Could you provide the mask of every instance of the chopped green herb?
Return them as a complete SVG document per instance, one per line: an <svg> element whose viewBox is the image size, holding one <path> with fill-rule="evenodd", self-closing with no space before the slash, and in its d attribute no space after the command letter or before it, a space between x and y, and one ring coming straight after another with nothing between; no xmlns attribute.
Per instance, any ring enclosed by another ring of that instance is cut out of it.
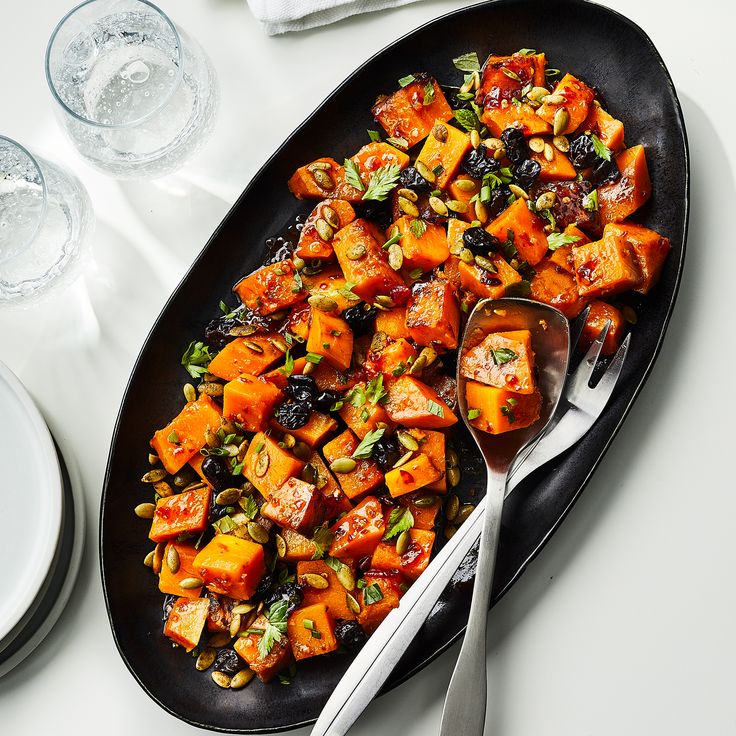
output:
<svg viewBox="0 0 736 736"><path fill-rule="evenodd" d="M263 658L267 657L271 650L275 642L281 641L282 635L286 633L287 628L288 610L288 603L284 600L279 600L271 605L266 616L268 622L264 631L258 643L258 647L259 655Z"/></svg>
<svg viewBox="0 0 736 736"><path fill-rule="evenodd" d="M406 364L402 361L397 364L397 366L392 370L392 374L396 377L401 376L407 369Z"/></svg>
<svg viewBox="0 0 736 736"><path fill-rule="evenodd" d="M309 362L318 365L322 360L323 356L312 352L308 352L304 358ZM329 343L324 347L329 348Z"/></svg>
<svg viewBox="0 0 736 736"><path fill-rule="evenodd" d="M414 526L414 518L409 507L397 507L392 510L389 517L388 527L383 539L387 541L410 529Z"/></svg>
<svg viewBox="0 0 736 736"><path fill-rule="evenodd" d="M368 129L367 133L369 137L372 142L378 142L381 140L381 136L379 131Z"/></svg>
<svg viewBox="0 0 736 736"><path fill-rule="evenodd" d="M493 360L496 365L502 365L518 358L518 354L507 348L500 348L498 349L492 349L491 353Z"/></svg>
<svg viewBox="0 0 736 736"><path fill-rule="evenodd" d="M332 404L330 408L330 412L338 411L342 408L344 404L344 400L338 400Z"/></svg>
<svg viewBox="0 0 736 736"><path fill-rule="evenodd" d="M425 221L421 219L413 219L410 225L410 229L413 235L417 238L421 238L427 230L427 225Z"/></svg>
<svg viewBox="0 0 736 736"><path fill-rule="evenodd" d="M444 167L440 164L437 164L432 170L434 174L438 177L441 176L444 171Z"/></svg>
<svg viewBox="0 0 736 736"><path fill-rule="evenodd" d="M348 566L338 559L333 557L326 557L325 560L325 564L337 573L343 568Z"/></svg>
<svg viewBox="0 0 736 736"><path fill-rule="evenodd" d="M347 158L344 160L345 178L348 183L349 184L360 191L365 191L365 186L362 181L360 175L360 171L357 165L353 159Z"/></svg>
<svg viewBox="0 0 736 736"><path fill-rule="evenodd" d="M412 74L409 74L399 79L398 82L401 87L405 87L412 83L412 82L416 81L416 77Z"/></svg>
<svg viewBox="0 0 736 736"><path fill-rule="evenodd" d="M293 372L295 363L290 351L291 350L287 350L285 357L285 364L279 369L281 373L287 376L291 376Z"/></svg>
<svg viewBox="0 0 736 736"><path fill-rule="evenodd" d="M229 515L224 515L211 525L221 534L226 534L234 530L238 526L232 519Z"/></svg>
<svg viewBox="0 0 736 736"><path fill-rule="evenodd" d="M574 235L567 235L563 233L550 233L547 237L549 249L553 251L576 242L580 240L580 236Z"/></svg>
<svg viewBox="0 0 736 736"><path fill-rule="evenodd" d="M212 357L209 352L209 348L202 341L192 341L187 348L182 358L181 363L192 378L200 378L207 370Z"/></svg>
<svg viewBox="0 0 736 736"><path fill-rule="evenodd" d="M435 91L434 86L431 80L426 83L423 92L423 105L426 106L431 105L435 100Z"/></svg>
<svg viewBox="0 0 736 736"><path fill-rule="evenodd" d="M255 452L258 453L259 453L263 450L265 445L263 442L259 442L255 448Z"/></svg>
<svg viewBox="0 0 736 736"><path fill-rule="evenodd" d="M594 189L590 194L585 195L582 200L583 208L587 211L596 211L598 208L598 190Z"/></svg>
<svg viewBox="0 0 736 736"><path fill-rule="evenodd" d="M423 274L423 270L421 268L417 267L409 271L408 274L409 278L413 280L419 279L422 275Z"/></svg>
<svg viewBox="0 0 736 736"><path fill-rule="evenodd" d="M462 108L453 111L454 119L467 131L479 130L481 127L481 123L477 114L473 110Z"/></svg>
<svg viewBox="0 0 736 736"><path fill-rule="evenodd" d="M392 245L399 242L402 238L404 234L396 232L383 244L382 249L387 250Z"/></svg>
<svg viewBox="0 0 736 736"><path fill-rule="evenodd" d="M384 201L388 196L391 190L397 185L401 170L399 164L391 164L379 168L374 172L364 193L362 199L367 200Z"/></svg>
<svg viewBox="0 0 736 736"><path fill-rule="evenodd" d="M591 134L590 136L595 152L598 157L607 161L611 161L611 152L609 148L603 144L596 134Z"/></svg>
<svg viewBox="0 0 736 736"><path fill-rule="evenodd" d="M303 619L303 627L308 630L314 630L315 628L315 624L313 620L309 619Z"/></svg>
<svg viewBox="0 0 736 736"><path fill-rule="evenodd" d="M375 444L382 438L385 432L385 428L381 428L367 433L353 453L351 457L354 459L366 459L372 456Z"/></svg>
<svg viewBox="0 0 736 736"><path fill-rule="evenodd" d="M536 54L536 50L535 49L527 48L521 48L518 53L522 55L532 55Z"/></svg>
<svg viewBox="0 0 736 736"><path fill-rule="evenodd" d="M354 408L359 408L365 404L367 400L366 393L362 386L358 385L351 389L345 397Z"/></svg>
<svg viewBox="0 0 736 736"><path fill-rule="evenodd" d="M363 593L363 600L366 605L370 605L378 602L384 598L380 588L377 583L374 583L364 588Z"/></svg>
<svg viewBox="0 0 736 736"><path fill-rule="evenodd" d="M469 52L453 59L454 66L459 70L465 72L470 72L479 71L481 67L478 56L476 52Z"/></svg>
<svg viewBox="0 0 736 736"><path fill-rule="evenodd" d="M249 521L254 519L260 510L258 504L251 494L244 499L240 499L239 503L246 517Z"/></svg>
<svg viewBox="0 0 736 736"><path fill-rule="evenodd" d="M501 72L511 79L520 83L522 83L522 81L518 74L512 70L505 67L501 67Z"/></svg>
<svg viewBox="0 0 736 736"><path fill-rule="evenodd" d="M364 423L368 421L370 417L370 414L366 408L363 408L360 415L361 419Z"/></svg>
<svg viewBox="0 0 736 736"><path fill-rule="evenodd" d="M467 413L467 417L469 420L473 420L479 417L481 413L481 409L471 408L473 409L469 409Z"/></svg>
<svg viewBox="0 0 736 736"><path fill-rule="evenodd" d="M311 634L312 638L321 639L322 635L318 630L314 629L311 632Z"/></svg>
<svg viewBox="0 0 736 736"><path fill-rule="evenodd" d="M549 68L545 70L545 76L548 77L552 77L557 76L561 73L560 69L553 68Z"/></svg>
<svg viewBox="0 0 736 736"><path fill-rule="evenodd" d="M180 444L180 440L177 431L173 431L168 435L167 440L171 443L176 444Z"/></svg>
<svg viewBox="0 0 736 736"><path fill-rule="evenodd" d="M348 300L353 301L360 301L360 297L351 290L357 285L354 283L346 282L345 286L338 289L338 293Z"/></svg>
<svg viewBox="0 0 736 736"><path fill-rule="evenodd" d="M235 316L237 312L237 309L232 309L223 301L219 301L219 307L225 318L231 318Z"/></svg>
<svg viewBox="0 0 736 736"><path fill-rule="evenodd" d="M326 527L320 526L315 531L311 540L314 548L312 560L322 559L332 543L334 536L332 532Z"/></svg>
<svg viewBox="0 0 736 736"><path fill-rule="evenodd" d="M443 408L439 404L434 401L429 399L427 408L429 412L441 418L445 417L444 416L444 412Z"/></svg>
<svg viewBox="0 0 736 736"><path fill-rule="evenodd" d="M383 380L383 374L380 373L370 381L365 390L365 397L373 406L382 401L387 396L387 392L384 387Z"/></svg>

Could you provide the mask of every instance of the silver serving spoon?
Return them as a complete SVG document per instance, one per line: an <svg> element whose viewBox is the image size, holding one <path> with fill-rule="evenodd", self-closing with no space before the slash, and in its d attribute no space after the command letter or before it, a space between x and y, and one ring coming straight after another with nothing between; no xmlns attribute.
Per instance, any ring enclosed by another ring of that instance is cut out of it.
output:
<svg viewBox="0 0 736 736"><path fill-rule="evenodd" d="M469 317L459 352L457 377L458 409L486 462L487 474L486 504L469 618L464 640L446 696L440 730L441 736L483 736L487 697L486 660L486 623L494 571L508 473L517 455L545 429L555 410L564 386L568 367L570 338L568 321L558 309L519 297L480 301ZM474 428L467 419L468 409L465 396L466 379L460 373L461 358L467 345L474 345L480 342L479 336L493 332L526 329L531 332L537 372L537 384L542 395L540 418L531 426L497 435L492 435Z"/></svg>

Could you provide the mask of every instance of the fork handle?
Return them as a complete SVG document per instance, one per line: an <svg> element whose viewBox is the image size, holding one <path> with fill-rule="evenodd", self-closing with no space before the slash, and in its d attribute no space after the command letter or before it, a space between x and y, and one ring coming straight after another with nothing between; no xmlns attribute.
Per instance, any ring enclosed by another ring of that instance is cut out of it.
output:
<svg viewBox="0 0 736 736"><path fill-rule="evenodd" d="M483 736L487 698L486 655L486 624L500 531L502 511L507 479L507 469L500 471L489 467L485 500L486 504L468 624L459 656L446 695L440 728L440 736Z"/></svg>

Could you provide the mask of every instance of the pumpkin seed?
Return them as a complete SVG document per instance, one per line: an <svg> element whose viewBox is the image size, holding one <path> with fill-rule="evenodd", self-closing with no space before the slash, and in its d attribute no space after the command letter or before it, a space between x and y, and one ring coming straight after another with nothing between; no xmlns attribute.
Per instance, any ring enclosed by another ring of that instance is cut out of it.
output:
<svg viewBox="0 0 736 736"><path fill-rule="evenodd" d="M283 558L286 554L287 550L287 546L284 539L281 535L277 534L275 538L276 544L276 549L278 558Z"/></svg>
<svg viewBox="0 0 736 736"><path fill-rule="evenodd" d="M471 504L463 504L460 509L455 520L456 525L460 526L468 519L475 509L475 506Z"/></svg>
<svg viewBox="0 0 736 736"><path fill-rule="evenodd" d="M253 520L247 523L247 529L249 534L254 541L260 544L267 544L269 540L269 532L262 526Z"/></svg>
<svg viewBox="0 0 736 736"><path fill-rule="evenodd" d="M317 170L324 170L329 171L332 167L330 163L323 161L315 161L308 165L307 168L310 172Z"/></svg>
<svg viewBox="0 0 736 736"><path fill-rule="evenodd" d="M403 213L408 215L412 217L419 217L419 211L416 205L409 199L400 195L398 199L398 204L399 208Z"/></svg>
<svg viewBox="0 0 736 736"><path fill-rule="evenodd" d="M321 212L321 216L327 223L331 228L335 229L339 229L340 225L340 219L336 211L331 207L327 205L323 205Z"/></svg>
<svg viewBox="0 0 736 736"><path fill-rule="evenodd" d="M243 603L233 607L231 611L233 615L242 615L249 614L250 612L255 610L257 604L253 603Z"/></svg>
<svg viewBox="0 0 736 736"><path fill-rule="evenodd" d="M208 642L208 646L218 648L222 647L226 645L230 642L230 638L227 632L218 632L210 637Z"/></svg>
<svg viewBox="0 0 736 736"><path fill-rule="evenodd" d="M220 439L217 435L211 428L207 427L204 434L206 444L210 448L214 448L219 447L220 443Z"/></svg>
<svg viewBox="0 0 736 736"><path fill-rule="evenodd" d="M397 191L397 195L406 199L412 202L416 202L418 199L417 193L410 189L406 188L402 188ZM395 232L392 230L392 237L398 233L398 228L394 228Z"/></svg>
<svg viewBox="0 0 736 736"><path fill-rule="evenodd" d="M370 352L380 352L387 346L388 342L388 338L385 332L381 331L377 331L374 335L371 341L370 348Z"/></svg>
<svg viewBox="0 0 736 736"><path fill-rule="evenodd" d="M400 429L397 433L397 438L400 444L408 450L415 451L419 450L419 444L415 438L408 432Z"/></svg>
<svg viewBox="0 0 736 736"><path fill-rule="evenodd" d="M407 550L409 546L411 539L408 531L403 531L398 537L396 541L396 553L400 556L404 554Z"/></svg>
<svg viewBox="0 0 736 736"><path fill-rule="evenodd" d="M442 143L446 142L448 138L448 129L444 124L438 123L432 129L432 134L435 139Z"/></svg>
<svg viewBox="0 0 736 736"><path fill-rule="evenodd" d="M418 159L415 162L415 167L419 174L426 180L431 183L435 183L436 179L436 175L425 163Z"/></svg>
<svg viewBox="0 0 736 736"><path fill-rule="evenodd" d="M549 94L548 90L544 87L538 86L534 86L527 94L527 99L535 103L540 104L545 97Z"/></svg>
<svg viewBox="0 0 736 736"><path fill-rule="evenodd" d="M180 557L178 551L174 545L169 545L168 550L166 553L166 564L169 570L172 574L176 574L180 567Z"/></svg>
<svg viewBox="0 0 736 736"><path fill-rule="evenodd" d="M476 149L481 145L481 138L478 130L474 129L470 133L470 142L473 148Z"/></svg>
<svg viewBox="0 0 736 736"><path fill-rule="evenodd" d="M395 147L405 151L408 149L408 142L405 138L396 136L386 137L386 142Z"/></svg>
<svg viewBox="0 0 736 736"><path fill-rule="evenodd" d="M306 261L302 258L298 256L293 256L292 261L294 268L298 271L302 271L306 265Z"/></svg>
<svg viewBox="0 0 736 736"><path fill-rule="evenodd" d="M535 204L537 210L544 210L553 207L556 201L556 195L554 191L545 192L538 197Z"/></svg>
<svg viewBox="0 0 736 736"><path fill-rule="evenodd" d="M219 492L215 498L215 504L222 506L229 506L237 503L241 496L241 490L237 488L229 488Z"/></svg>
<svg viewBox="0 0 736 736"><path fill-rule="evenodd" d="M135 506L134 513L140 518L149 520L153 518L156 508L155 504L151 503L142 503Z"/></svg>
<svg viewBox="0 0 736 736"><path fill-rule="evenodd" d="M301 441L296 443L292 449L292 453L299 459L306 462L310 459L312 454L312 450L309 445Z"/></svg>
<svg viewBox="0 0 736 736"><path fill-rule="evenodd" d="M238 634L241 629L242 618L240 614L234 614L232 617L229 628L229 632L230 636L234 638Z"/></svg>
<svg viewBox="0 0 736 736"><path fill-rule="evenodd" d="M143 563L146 567L152 567L154 558L155 550L151 550L144 558Z"/></svg>
<svg viewBox="0 0 736 736"><path fill-rule="evenodd" d="M473 180L469 179L456 179L455 184L456 188L463 192L467 193L475 191L477 186Z"/></svg>
<svg viewBox="0 0 736 736"><path fill-rule="evenodd" d="M212 397L221 397L224 393L224 386L219 383L209 382L205 382L199 385L198 389L200 393ZM262 352L262 349L259 351Z"/></svg>
<svg viewBox="0 0 736 736"><path fill-rule="evenodd" d="M288 450L294 447L296 443L296 440L294 436L288 433L283 435L282 441L284 445Z"/></svg>
<svg viewBox="0 0 736 736"><path fill-rule="evenodd" d="M167 498L174 495L174 490L168 482L164 481L160 481L152 485L156 494L162 498Z"/></svg>
<svg viewBox="0 0 736 736"><path fill-rule="evenodd" d="M476 89L479 89L481 85L481 81L480 72L476 70L472 72L473 87Z"/></svg>
<svg viewBox="0 0 736 736"><path fill-rule="evenodd" d="M254 678L255 672L249 668L245 668L236 673L232 678L230 684L230 688L235 690L244 688Z"/></svg>
<svg viewBox="0 0 736 736"><path fill-rule="evenodd" d="M311 173L314 180L318 187L321 189L330 191L336 187L333 179L327 171L320 168L312 171Z"/></svg>
<svg viewBox="0 0 736 736"><path fill-rule="evenodd" d="M212 680L220 687L224 689L229 689L231 684L231 677L223 672L213 671L212 676Z"/></svg>
<svg viewBox="0 0 736 736"><path fill-rule="evenodd" d="M457 528L453 526L447 526L444 531L444 537L448 540L449 540L453 537L457 530Z"/></svg>
<svg viewBox="0 0 736 736"><path fill-rule="evenodd" d="M307 483L314 485L316 484L317 476L317 471L315 467L311 464L307 464L303 469L301 475L301 480Z"/></svg>
<svg viewBox="0 0 736 736"><path fill-rule="evenodd" d="M533 152L538 153L543 152L545 146L545 142L543 138L536 136L529 138L528 143L529 147Z"/></svg>
<svg viewBox="0 0 736 736"><path fill-rule="evenodd" d="M491 137L484 140L483 143L488 149L493 151L505 148L503 141L498 138Z"/></svg>
<svg viewBox="0 0 736 736"><path fill-rule="evenodd" d="M254 341L250 340L244 340L243 345L252 351L260 354L264 352L263 347L258 343Z"/></svg>
<svg viewBox="0 0 736 736"><path fill-rule="evenodd" d="M559 135L554 137L552 142L555 147L561 152L566 153L570 151L570 145L569 141L565 135Z"/></svg>
<svg viewBox="0 0 736 736"><path fill-rule="evenodd" d="M438 214L442 216L448 216L448 208L446 204L442 200L435 196L430 196L429 200L429 204L432 209Z"/></svg>
<svg viewBox="0 0 736 736"><path fill-rule="evenodd" d="M315 228L320 238L328 242L332 240L334 236L334 231L332 227L326 220L322 218L318 218L315 222Z"/></svg>
<svg viewBox="0 0 736 736"><path fill-rule="evenodd" d="M475 217L482 225L488 222L489 214L486 205L479 198L474 204Z"/></svg>
<svg viewBox="0 0 736 736"><path fill-rule="evenodd" d="M249 336L253 334L257 331L257 327L254 325L236 325L229 330L229 335L235 337L245 337Z"/></svg>
<svg viewBox="0 0 736 736"><path fill-rule="evenodd" d="M434 506L437 501L437 497L433 495L424 495L418 497L413 501L414 505L421 508L425 508L429 507Z"/></svg>
<svg viewBox="0 0 736 736"><path fill-rule="evenodd" d="M500 148L495 150L493 156L495 160L499 160L503 159L506 154L506 149L504 148Z"/></svg>
<svg viewBox="0 0 736 736"><path fill-rule="evenodd" d="M257 477L261 477L265 476L268 470L270 463L270 455L267 453L261 453L258 458L255 469L255 474Z"/></svg>
<svg viewBox="0 0 736 736"><path fill-rule="evenodd" d="M356 615L360 613L360 606L358 602L355 597L353 597L350 593L346 593L346 600L348 608Z"/></svg>
<svg viewBox="0 0 736 736"><path fill-rule="evenodd" d="M165 543L159 542L154 549L154 553L152 561L152 570L154 574L158 575L161 571L165 550Z"/></svg>
<svg viewBox="0 0 736 736"><path fill-rule="evenodd" d="M188 466L184 466L180 471L173 476L173 483L175 487L180 488L185 488L191 481L192 483L193 475Z"/></svg>
<svg viewBox="0 0 736 736"><path fill-rule="evenodd" d="M201 651L195 662L195 668L199 671L203 671L209 668L214 663L216 656L216 650L210 647L208 647Z"/></svg>
<svg viewBox="0 0 736 736"><path fill-rule="evenodd" d="M316 371L317 367L317 364L308 361L304 366L302 372L303 375L309 375Z"/></svg>
<svg viewBox="0 0 736 736"><path fill-rule="evenodd" d="M269 341L273 347L280 351L284 353L288 350L288 346L284 340L278 336L269 337Z"/></svg>
<svg viewBox="0 0 736 736"><path fill-rule="evenodd" d="M445 507L445 513L447 521L453 522L457 516L459 510L460 504L458 496L452 493L448 498Z"/></svg>
<svg viewBox="0 0 736 736"><path fill-rule="evenodd" d="M509 184L509 190L516 196L521 199L528 200L529 198L528 194L522 188L517 185L513 184Z"/></svg>
<svg viewBox="0 0 736 736"><path fill-rule="evenodd" d="M459 200L448 200L446 203L447 208L451 211L458 213L463 214L467 212L469 208L467 203Z"/></svg>
<svg viewBox="0 0 736 736"><path fill-rule="evenodd" d="M186 383L183 388L183 393L186 401L190 403L196 401L197 397L195 387L190 383Z"/></svg>
<svg viewBox="0 0 736 736"><path fill-rule="evenodd" d="M416 375L420 373L426 366L426 357L423 357L420 353L420 355L412 364L409 370L409 375Z"/></svg>
<svg viewBox="0 0 736 736"><path fill-rule="evenodd" d="M434 348L430 346L425 346L421 351L419 357L424 357L425 361L425 365L428 366L434 363L438 356L437 352Z"/></svg>
<svg viewBox="0 0 736 736"><path fill-rule="evenodd" d="M468 264L473 264L475 258L472 252L467 248L463 248L460 253L460 259L464 262Z"/></svg>
<svg viewBox="0 0 736 736"><path fill-rule="evenodd" d="M452 487L456 487L460 483L461 475L461 471L458 466L454 466L447 469L447 479L449 483Z"/></svg>
<svg viewBox="0 0 736 736"><path fill-rule="evenodd" d="M490 273L496 273L497 269L493 262L484 256L476 255L474 259L475 264L482 269Z"/></svg>
<svg viewBox="0 0 736 736"><path fill-rule="evenodd" d="M189 577L180 581L179 585L182 589L189 590L195 589L200 587L203 585L203 581L197 577Z"/></svg>
<svg viewBox="0 0 736 736"><path fill-rule="evenodd" d="M448 448L446 455L446 462L448 467L459 467L459 456L457 452L454 448Z"/></svg>
<svg viewBox="0 0 736 736"><path fill-rule="evenodd" d="M569 114L566 108L560 107L555 113L553 120L553 134L556 136L561 135L565 132L570 120Z"/></svg>
<svg viewBox="0 0 736 736"><path fill-rule="evenodd" d="M330 465L330 470L339 473L348 473L352 471L356 468L357 464L354 459L347 457L342 457L334 460Z"/></svg>
<svg viewBox="0 0 736 736"><path fill-rule="evenodd" d="M460 88L460 93L466 94L472 90L474 85L474 80L471 75L463 84Z"/></svg>
<svg viewBox="0 0 736 736"><path fill-rule="evenodd" d="M329 585L328 581L321 575L314 573L306 573L302 576L302 580L308 585L313 588L318 589L326 589Z"/></svg>
<svg viewBox="0 0 736 736"><path fill-rule="evenodd" d="M338 306L337 302L333 299L325 295L316 294L309 297L307 301L310 306L322 312L332 312L336 310Z"/></svg>
<svg viewBox="0 0 736 736"><path fill-rule="evenodd" d="M388 261L389 265L393 270L398 271L403 267L403 251L398 243L392 243L388 249Z"/></svg>
<svg viewBox="0 0 736 736"><path fill-rule="evenodd" d="M392 467L395 469L401 466L410 460L413 455L413 451L409 450L400 457Z"/></svg>
<svg viewBox="0 0 736 736"><path fill-rule="evenodd" d="M152 484L160 481L164 479L167 474L166 470L161 468L157 468L149 471L142 476L141 480L143 483Z"/></svg>
<svg viewBox="0 0 736 736"><path fill-rule="evenodd" d="M391 308L395 306L394 300L390 296L386 295L377 295L374 302L388 308Z"/></svg>
<svg viewBox="0 0 736 736"><path fill-rule="evenodd" d="M547 142L544 147L544 157L548 162L552 162L554 159L554 150L552 146Z"/></svg>
<svg viewBox="0 0 736 736"><path fill-rule="evenodd" d="M346 249L345 254L347 258L354 261L359 260L365 256L367 252L365 245L361 243L351 245Z"/></svg>
<svg viewBox="0 0 736 736"><path fill-rule="evenodd" d="M552 105L557 105L561 104L566 101L563 95L557 94L547 94L541 98L542 103Z"/></svg>
<svg viewBox="0 0 736 736"><path fill-rule="evenodd" d="M351 569L348 565L341 565L336 572L336 576L341 585L348 591L354 590L356 584L354 575Z"/></svg>
<svg viewBox="0 0 736 736"><path fill-rule="evenodd" d="M191 483L182 490L187 491L197 490L203 488L208 484L202 481L196 481Z"/></svg>

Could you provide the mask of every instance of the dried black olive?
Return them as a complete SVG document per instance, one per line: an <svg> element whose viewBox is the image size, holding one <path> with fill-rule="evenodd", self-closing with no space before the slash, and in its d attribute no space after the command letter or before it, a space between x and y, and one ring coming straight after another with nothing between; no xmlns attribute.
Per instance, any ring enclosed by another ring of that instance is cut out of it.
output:
<svg viewBox="0 0 736 736"><path fill-rule="evenodd" d="M484 144L475 149L471 149L464 157L461 165L464 170L473 177L477 179L481 179L486 175L498 170L500 166L500 162L494 158L493 154Z"/></svg>
<svg viewBox="0 0 736 736"><path fill-rule="evenodd" d="M529 158L530 154L526 140L522 130L518 128L508 127L502 132L501 136L506 152L506 156L512 164L518 165Z"/></svg>
<svg viewBox="0 0 736 736"><path fill-rule="evenodd" d="M219 650L214 662L213 671L222 672L230 676L232 676L243 668L242 662L236 652L231 648L224 648Z"/></svg>
<svg viewBox="0 0 736 736"><path fill-rule="evenodd" d="M391 469L401 456L397 440L391 437L383 437L374 445L373 454L373 458L378 464L380 468L384 471Z"/></svg>
<svg viewBox="0 0 736 736"><path fill-rule="evenodd" d="M376 315L377 311L374 307L364 302L358 304L350 307L343 312L341 316L347 322L353 333L354 337L366 334L372 331L373 321Z"/></svg>
<svg viewBox="0 0 736 736"><path fill-rule="evenodd" d="M264 605L267 609L273 604L282 600L287 601L287 616L291 614L294 610L300 606L303 600L303 593L301 587L296 583L285 583L272 590L264 599Z"/></svg>
<svg viewBox="0 0 736 736"><path fill-rule="evenodd" d="M415 167L409 166L401 171L399 178L399 187L410 189L418 193L425 192L429 192L432 188L431 183L424 178Z"/></svg>
<svg viewBox="0 0 736 736"><path fill-rule="evenodd" d="M356 650L361 648L367 641L367 636L363 630L357 622L353 620L338 620L335 626L335 635L338 641L349 650Z"/></svg>
<svg viewBox="0 0 736 736"><path fill-rule="evenodd" d="M591 174L589 178L591 182L594 186L599 186L617 181L620 176L620 172L615 160L612 157L610 160L598 159L593 166Z"/></svg>
<svg viewBox="0 0 736 736"><path fill-rule="evenodd" d="M497 249L499 245L498 239L493 236L481 227L470 227L463 232L463 245L477 255L485 255L489 252Z"/></svg>
<svg viewBox="0 0 736 736"><path fill-rule="evenodd" d="M296 403L303 404L311 410L318 390L314 379L311 375L293 374L287 378L287 384L285 390L286 394L292 398Z"/></svg>
<svg viewBox="0 0 736 736"><path fill-rule="evenodd" d="M541 167L539 163L532 159L527 159L520 164L514 171L514 182L523 189L527 190L531 187L538 177L541 171Z"/></svg>
<svg viewBox="0 0 736 736"><path fill-rule="evenodd" d="M575 169L580 170L593 166L598 159L598 157L591 137L587 135L581 135L570 142L569 158Z"/></svg>
<svg viewBox="0 0 736 736"><path fill-rule="evenodd" d="M210 455L204 458L201 468L203 474L215 490L221 490L230 486L233 480L232 473L232 469L225 457Z"/></svg>
<svg viewBox="0 0 736 736"><path fill-rule="evenodd" d="M342 399L342 394L330 390L321 392L317 395L314 401L314 410L324 413L328 413L333 405Z"/></svg>
<svg viewBox="0 0 736 736"><path fill-rule="evenodd" d="M276 407L274 414L275 420L286 429L290 430L294 430L304 426L308 421L312 411L311 406L300 403L287 402L281 404Z"/></svg>

